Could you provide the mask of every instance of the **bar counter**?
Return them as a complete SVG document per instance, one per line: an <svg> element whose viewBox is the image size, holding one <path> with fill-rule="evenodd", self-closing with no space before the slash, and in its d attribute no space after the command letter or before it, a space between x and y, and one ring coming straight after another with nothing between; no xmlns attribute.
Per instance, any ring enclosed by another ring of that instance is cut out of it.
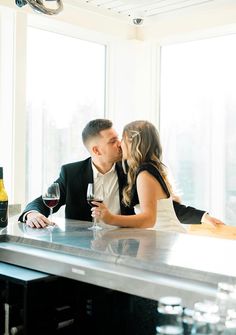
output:
<svg viewBox="0 0 236 335"><path fill-rule="evenodd" d="M2 229L0 237L0 261L63 277L74 279L80 281L155 300L164 295L177 295L182 297L184 306L192 307L193 303L203 298L214 299L218 281L236 284L236 269L234 265L236 252L236 241L210 237L176 233L170 233L152 230L123 228L104 229L96 232L87 229L92 223L55 217L56 226L53 228L33 229L20 222L15 218L11 219L7 228Z"/></svg>

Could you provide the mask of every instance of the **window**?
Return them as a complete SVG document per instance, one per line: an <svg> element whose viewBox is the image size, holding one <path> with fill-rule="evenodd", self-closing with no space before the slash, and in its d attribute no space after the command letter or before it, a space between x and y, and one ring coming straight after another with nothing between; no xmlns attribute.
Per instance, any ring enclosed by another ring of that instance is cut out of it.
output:
<svg viewBox="0 0 236 335"><path fill-rule="evenodd" d="M183 203L202 209L210 210L211 214L224 220L227 224L236 225L236 179L235 175L236 165L236 156L235 152L236 138L235 126L236 122L236 97L235 93L236 81L236 34L172 45L163 46L161 54L161 95L160 116L161 134L166 163L170 168L182 197Z"/></svg>
<svg viewBox="0 0 236 335"><path fill-rule="evenodd" d="M106 49L104 45L82 40L72 37L29 27L28 32L27 61L27 107L28 119L27 176L27 201L41 193L42 184L51 182L57 178L61 165L86 158L88 154L84 148L81 139L81 132L86 123L92 119L105 116L105 61Z"/></svg>

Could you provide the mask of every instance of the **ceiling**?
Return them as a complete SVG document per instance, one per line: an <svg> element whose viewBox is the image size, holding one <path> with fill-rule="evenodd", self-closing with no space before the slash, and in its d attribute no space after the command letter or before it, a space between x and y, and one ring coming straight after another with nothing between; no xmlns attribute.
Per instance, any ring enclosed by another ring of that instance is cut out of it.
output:
<svg viewBox="0 0 236 335"><path fill-rule="evenodd" d="M223 0L70 0L67 2L71 2L75 5L81 6L100 13L110 16L115 16L119 18L128 19L132 18L155 19L166 14L180 14L185 12L191 10L198 8L208 8L209 6L213 6L222 1Z"/></svg>

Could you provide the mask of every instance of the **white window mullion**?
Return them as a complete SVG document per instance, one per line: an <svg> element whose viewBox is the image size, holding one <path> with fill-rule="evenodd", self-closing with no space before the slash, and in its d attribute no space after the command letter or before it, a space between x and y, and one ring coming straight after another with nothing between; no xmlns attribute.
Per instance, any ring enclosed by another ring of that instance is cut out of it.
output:
<svg viewBox="0 0 236 335"><path fill-rule="evenodd" d="M28 178L25 174L25 170L26 164L25 160L26 154L26 84L26 55L27 27L27 18L26 14L17 12L16 15L15 36L14 63L15 64L14 69L15 80L14 91L14 116L13 120L14 124L14 138L13 142L14 148L13 174L14 178L13 182L14 188L14 202L23 204L25 201L25 178Z"/></svg>
<svg viewBox="0 0 236 335"><path fill-rule="evenodd" d="M219 101L221 96L219 91L218 99L215 94L214 104L212 110L211 123L211 149L210 154L211 158L210 179L210 207L209 209L211 213L214 213L214 216L218 217L224 220L225 216L225 149L225 121L224 106L223 101Z"/></svg>

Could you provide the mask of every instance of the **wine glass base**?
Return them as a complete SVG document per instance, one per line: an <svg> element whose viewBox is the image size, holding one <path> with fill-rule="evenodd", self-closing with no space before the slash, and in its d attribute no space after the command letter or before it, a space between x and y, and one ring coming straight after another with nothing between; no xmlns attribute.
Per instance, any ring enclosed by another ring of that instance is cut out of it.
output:
<svg viewBox="0 0 236 335"><path fill-rule="evenodd" d="M94 225L90 227L89 226L88 230L99 231L97 230L101 230L104 229L100 226L98 225Z"/></svg>

